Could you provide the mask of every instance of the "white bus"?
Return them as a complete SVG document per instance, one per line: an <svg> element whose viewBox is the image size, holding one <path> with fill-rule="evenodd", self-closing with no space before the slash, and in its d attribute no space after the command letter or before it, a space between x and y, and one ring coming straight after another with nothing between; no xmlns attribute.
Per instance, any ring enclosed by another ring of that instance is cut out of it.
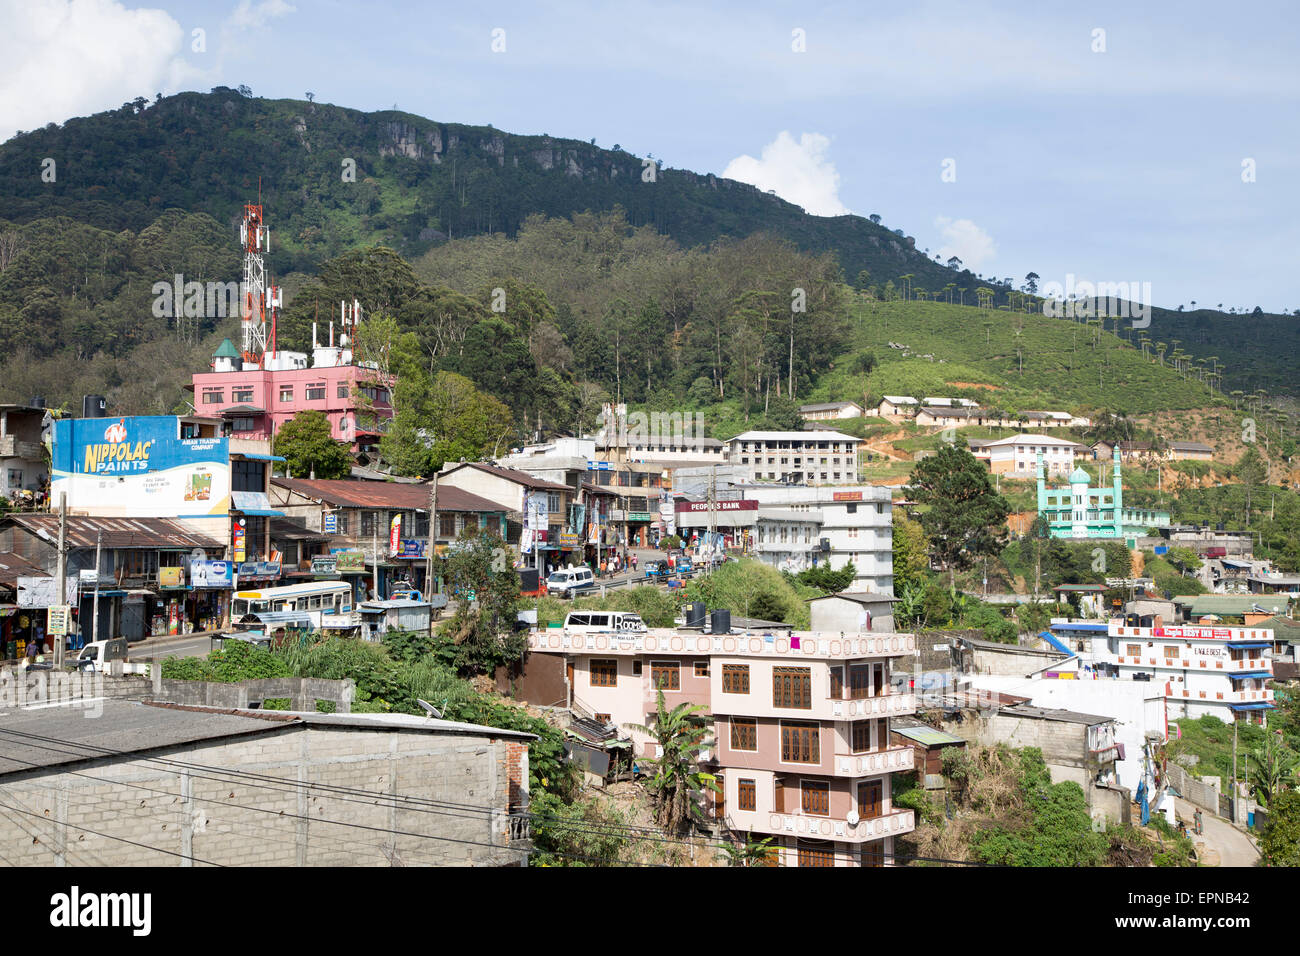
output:
<svg viewBox="0 0 1300 956"><path fill-rule="evenodd" d="M232 598L231 615L232 623L242 621L247 615L271 612L295 612L308 616L314 628L318 629L342 622L338 618L342 615L351 615L353 608L353 591L350 583L338 581L323 581L272 588L236 591Z"/></svg>

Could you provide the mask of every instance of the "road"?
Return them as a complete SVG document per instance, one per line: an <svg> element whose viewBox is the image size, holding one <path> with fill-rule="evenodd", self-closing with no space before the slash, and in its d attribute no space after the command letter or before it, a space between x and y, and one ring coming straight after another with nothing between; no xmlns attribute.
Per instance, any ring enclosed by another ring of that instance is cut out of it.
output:
<svg viewBox="0 0 1300 956"><path fill-rule="evenodd" d="M1182 798L1176 798L1176 814L1188 824L1190 838L1198 845L1198 855L1204 857L1217 856L1219 867L1250 867L1255 865L1260 855L1254 844L1248 836L1227 821L1207 811L1202 811L1204 834L1198 835L1190 832L1197 807ZM1211 853L1201 852L1200 844ZM1214 865L1212 860L1206 860L1210 865Z"/></svg>
<svg viewBox="0 0 1300 956"><path fill-rule="evenodd" d="M161 660L167 657L205 657L212 649L212 635L181 635L152 638L129 645L128 658L133 661L142 661Z"/></svg>

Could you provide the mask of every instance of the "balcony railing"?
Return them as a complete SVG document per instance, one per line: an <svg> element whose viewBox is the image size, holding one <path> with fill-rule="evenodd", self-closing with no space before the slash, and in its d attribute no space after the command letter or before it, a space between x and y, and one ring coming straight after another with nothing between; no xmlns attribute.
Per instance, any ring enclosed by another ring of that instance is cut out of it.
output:
<svg viewBox="0 0 1300 956"><path fill-rule="evenodd" d="M1217 670L1229 672L1252 671L1267 671L1272 674L1272 658L1248 658L1236 660L1231 659L1181 656L1173 658L1167 658L1163 656L1117 656L1117 663L1122 664L1151 666L1176 669L1199 670Z"/></svg>
<svg viewBox="0 0 1300 956"><path fill-rule="evenodd" d="M761 811L754 812L728 811L732 828L772 834L783 834L858 843L904 834L913 830L915 826L914 812L910 810L897 810L874 817L858 819L857 823L849 823L848 819L805 814L798 812L785 813Z"/></svg>
<svg viewBox="0 0 1300 956"><path fill-rule="evenodd" d="M831 716L836 719L850 719L899 716L914 713L916 709L916 695L909 693L886 693L875 696L850 700L828 698Z"/></svg>
<svg viewBox="0 0 1300 956"><path fill-rule="evenodd" d="M508 839L510 844L524 843L531 840L531 819L528 814L516 813L511 813L508 818Z"/></svg>
<svg viewBox="0 0 1300 956"><path fill-rule="evenodd" d="M855 632L798 632L788 636L734 633L723 636L678 633L671 629L654 629L643 634L606 633L590 634L569 634L558 627L530 632L529 645L532 651L556 653L592 651L637 654L649 652L687 654L751 656L791 659L840 659L912 655L916 646L915 635L894 633L877 635Z"/></svg>
<svg viewBox="0 0 1300 956"><path fill-rule="evenodd" d="M914 752L911 747L904 746L884 749L865 753L851 754L835 753L834 758L834 767L836 775L859 776L874 774L907 771L913 769L914 759Z"/></svg>

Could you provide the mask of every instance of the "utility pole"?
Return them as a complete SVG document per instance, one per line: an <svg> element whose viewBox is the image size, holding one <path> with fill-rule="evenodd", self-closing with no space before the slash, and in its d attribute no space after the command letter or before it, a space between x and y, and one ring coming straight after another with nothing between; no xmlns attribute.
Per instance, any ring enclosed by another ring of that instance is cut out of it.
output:
<svg viewBox="0 0 1300 956"><path fill-rule="evenodd" d="M100 591L100 567L102 543L102 532L97 532L97 538L95 564L95 586L92 631L92 642L98 641L99 625Z"/></svg>
<svg viewBox="0 0 1300 956"><path fill-rule="evenodd" d="M61 492L59 506L59 531L56 573L57 603L61 606L66 605L67 588L66 583L66 492ZM54 647L54 668L60 669L64 662L64 654L67 637L66 633L62 635L52 635ZM66 619L70 622L70 613Z"/></svg>
<svg viewBox="0 0 1300 956"><path fill-rule="evenodd" d="M438 472L434 473L430 490L428 546L426 556L426 594L430 595L434 593L433 560L435 554L437 525L437 506Z"/></svg>
<svg viewBox="0 0 1300 956"><path fill-rule="evenodd" d="M712 549L716 528L715 502L716 500L716 465L712 465L711 469L709 489L709 538L707 544L708 548Z"/></svg>
<svg viewBox="0 0 1300 956"><path fill-rule="evenodd" d="M379 512L376 512L372 526L372 580L375 600L380 600L378 561L377 530L378 518Z"/></svg>

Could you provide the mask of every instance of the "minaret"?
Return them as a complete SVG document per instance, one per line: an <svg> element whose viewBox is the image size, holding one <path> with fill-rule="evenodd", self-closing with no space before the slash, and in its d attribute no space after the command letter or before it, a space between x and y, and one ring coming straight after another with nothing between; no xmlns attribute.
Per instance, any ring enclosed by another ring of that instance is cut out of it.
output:
<svg viewBox="0 0 1300 956"><path fill-rule="evenodd" d="M1036 456L1037 505L1038 514L1045 517L1050 526L1052 516L1047 514L1047 495L1045 479L1043 455L1040 451Z"/></svg>
<svg viewBox="0 0 1300 956"><path fill-rule="evenodd" d="M1113 463L1114 533L1116 538L1122 538L1124 533L1122 488L1121 475L1121 458L1120 449L1117 443L1113 453Z"/></svg>

